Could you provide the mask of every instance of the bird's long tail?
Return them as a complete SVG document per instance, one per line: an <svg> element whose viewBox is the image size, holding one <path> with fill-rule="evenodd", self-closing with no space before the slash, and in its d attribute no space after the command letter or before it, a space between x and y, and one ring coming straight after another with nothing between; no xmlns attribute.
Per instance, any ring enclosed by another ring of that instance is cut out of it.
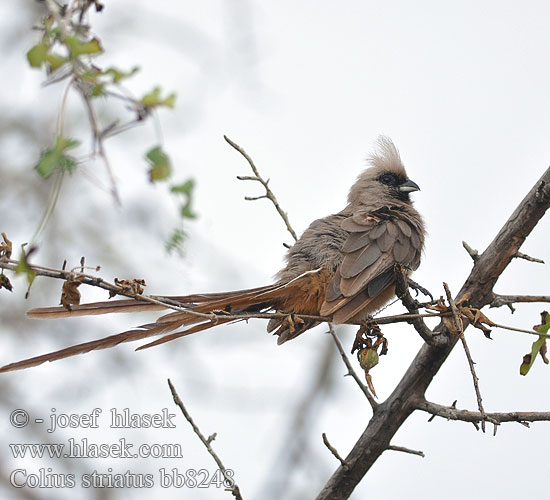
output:
<svg viewBox="0 0 550 500"><path fill-rule="evenodd" d="M274 309L285 310L285 301L314 279L315 270L285 283L278 283L262 287L231 292L165 297L182 305L186 310L172 312L160 317L156 322L142 325L127 331L99 339L75 345L56 351L9 364L0 368L0 373L37 366L47 361L52 361L96 350L113 347L121 343L135 341L155 336L162 336L154 341L138 347L138 350L150 347L201 331L208 329L217 325L234 321L236 319L210 315L221 312L230 313L256 312ZM52 307L32 309L27 314L30 318L41 319L52 319L88 315L95 315L122 312L155 311L165 309L162 305L133 299L99 302L73 306L70 311L63 307ZM279 343L294 337L317 323L313 322L302 323L296 328L292 327L291 336L288 332L288 324L283 320L271 320L268 330L279 335ZM304 311L304 314L316 312Z"/></svg>

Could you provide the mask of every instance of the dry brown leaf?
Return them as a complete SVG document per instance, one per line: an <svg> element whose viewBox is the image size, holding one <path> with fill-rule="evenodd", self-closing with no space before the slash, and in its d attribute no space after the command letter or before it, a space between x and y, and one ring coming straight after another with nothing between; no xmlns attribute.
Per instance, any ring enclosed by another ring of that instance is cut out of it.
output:
<svg viewBox="0 0 550 500"><path fill-rule="evenodd" d="M115 278L114 280L115 284L121 288L121 293L131 295L140 295L144 293L144 288L142 288L146 286L145 280L141 279L121 280ZM109 291L109 297L111 298L117 295L118 293L114 291Z"/></svg>
<svg viewBox="0 0 550 500"><path fill-rule="evenodd" d="M8 239L6 234L2 231L1 235L4 241L0 243L0 257L4 257L8 259L10 259L12 254L12 242Z"/></svg>
<svg viewBox="0 0 550 500"><path fill-rule="evenodd" d="M73 305L79 305L80 301L81 295L78 288L81 284L81 278L71 278L64 282L62 289L60 304L64 306L67 310L71 311Z"/></svg>
<svg viewBox="0 0 550 500"><path fill-rule="evenodd" d="M8 277L3 274L1 274L0 277L0 289L3 288L5 288L11 292L13 289L12 285Z"/></svg>

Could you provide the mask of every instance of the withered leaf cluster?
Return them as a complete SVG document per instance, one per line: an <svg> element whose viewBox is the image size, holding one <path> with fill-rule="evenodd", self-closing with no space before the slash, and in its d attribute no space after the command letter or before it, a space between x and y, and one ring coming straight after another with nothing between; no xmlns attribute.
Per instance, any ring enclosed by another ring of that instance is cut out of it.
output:
<svg viewBox="0 0 550 500"><path fill-rule="evenodd" d="M140 295L144 293L144 288L142 288L146 286L145 280L141 279L121 280L115 277L114 282L115 284L120 287L121 291L117 292L112 290L109 293L109 297L111 298L121 293L124 295Z"/></svg>
<svg viewBox="0 0 550 500"><path fill-rule="evenodd" d="M2 231L1 235L3 239L0 243L0 258L6 259L10 259L12 254L12 242L8 239L6 234ZM5 276L2 271L0 275L0 289L4 288L12 292L13 287L10 281L7 276Z"/></svg>

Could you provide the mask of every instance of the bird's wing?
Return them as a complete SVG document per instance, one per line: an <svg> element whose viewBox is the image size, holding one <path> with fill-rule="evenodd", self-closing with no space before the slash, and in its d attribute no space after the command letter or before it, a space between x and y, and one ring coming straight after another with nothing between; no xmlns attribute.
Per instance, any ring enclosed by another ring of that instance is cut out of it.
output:
<svg viewBox="0 0 550 500"><path fill-rule="evenodd" d="M343 247L343 259L327 289L326 299L320 311L321 315L332 315L334 322L342 323L348 320L383 296L391 287L394 282L394 265L400 264L412 270L416 269L420 262L423 243L421 228L397 209L374 212L362 212L354 214L343 221L341 227L350 233Z"/></svg>

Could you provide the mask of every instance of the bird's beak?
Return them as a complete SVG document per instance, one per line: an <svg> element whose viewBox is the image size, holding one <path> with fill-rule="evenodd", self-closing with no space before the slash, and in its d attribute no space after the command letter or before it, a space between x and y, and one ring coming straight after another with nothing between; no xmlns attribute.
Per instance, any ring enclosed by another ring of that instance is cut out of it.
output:
<svg viewBox="0 0 550 500"><path fill-rule="evenodd" d="M400 185L399 186L399 191L407 193L410 192L419 191L420 189L418 185L413 181L409 179L407 179L407 181Z"/></svg>

